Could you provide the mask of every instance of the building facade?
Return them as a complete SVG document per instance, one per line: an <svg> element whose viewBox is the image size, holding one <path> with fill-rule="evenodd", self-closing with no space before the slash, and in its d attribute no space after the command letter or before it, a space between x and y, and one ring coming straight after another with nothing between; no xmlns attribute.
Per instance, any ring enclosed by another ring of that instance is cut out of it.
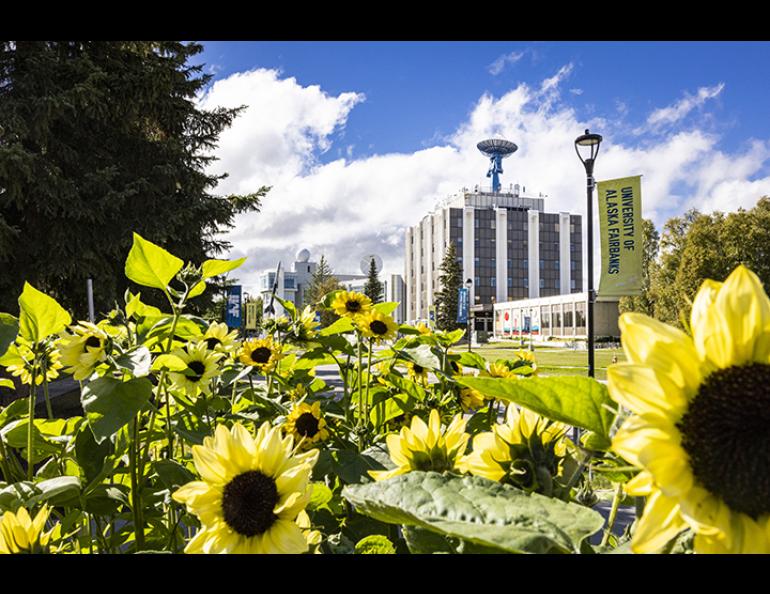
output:
<svg viewBox="0 0 770 594"><path fill-rule="evenodd" d="M551 337L568 340L587 337L586 317L587 313L587 292L497 303L493 306L494 312L494 335L499 338L511 338L525 335L547 339ZM603 336L620 337L618 322L618 298L598 297L594 305L594 336Z"/></svg>
<svg viewBox="0 0 770 594"><path fill-rule="evenodd" d="M581 292L583 272L582 257L582 216L564 212L544 213L544 199L522 196L517 185L506 192L493 192L477 188L473 191L464 190L447 200L405 233L406 318L410 321L428 319L439 287L440 266L450 242L454 243L464 282L470 278L470 304L483 307L484 313L476 316L476 329L492 331L492 304L515 300Z"/></svg>

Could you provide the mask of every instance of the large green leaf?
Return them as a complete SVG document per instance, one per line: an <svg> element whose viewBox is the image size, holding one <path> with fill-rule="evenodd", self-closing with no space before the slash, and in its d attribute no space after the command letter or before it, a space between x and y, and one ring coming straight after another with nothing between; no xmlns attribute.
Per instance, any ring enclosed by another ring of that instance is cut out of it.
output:
<svg viewBox="0 0 770 594"><path fill-rule="evenodd" d="M39 342L49 336L65 329L67 325L71 323L71 316L56 300L36 289L26 281L22 293L18 300L20 308L19 331L22 337L33 342Z"/></svg>
<svg viewBox="0 0 770 594"><path fill-rule="evenodd" d="M201 268L203 279L194 286L189 292L188 297L193 298L203 293L206 287L205 279L224 274L241 266L245 262L246 257L235 260L224 260L212 259L204 261Z"/></svg>
<svg viewBox="0 0 770 594"><path fill-rule="evenodd" d="M139 285L165 290L170 281L181 269L184 263L181 259L174 256L162 248L134 233L133 238L133 244L125 264L125 273L128 278Z"/></svg>
<svg viewBox="0 0 770 594"><path fill-rule="evenodd" d="M535 494L528 494L516 488L479 477L460 477L449 474L413 471L384 481L346 486L341 494L355 506L358 512L383 522L420 527L450 537L459 538L470 543L497 549L501 552L560 553L578 552L582 541L602 528L604 521L600 514L586 507Z"/></svg>
<svg viewBox="0 0 770 594"><path fill-rule="evenodd" d="M152 390L152 383L145 378L134 379L124 382L108 377L101 377L85 385L82 391L81 398L82 405L87 417L96 442L100 443L111 436L133 419L136 414L146 406L150 398Z"/></svg>
<svg viewBox="0 0 770 594"><path fill-rule="evenodd" d="M406 348L400 351L401 356L402 354L405 358L427 369L440 369L441 365L438 357L433 351L430 345L426 344L423 344L414 348Z"/></svg>
<svg viewBox="0 0 770 594"><path fill-rule="evenodd" d="M459 361L462 366L475 368L481 370L486 370L486 360L477 353L471 352L463 351L460 355Z"/></svg>
<svg viewBox="0 0 770 594"><path fill-rule="evenodd" d="M383 302L372 305L372 309L384 315L389 315L398 308L400 302Z"/></svg>
<svg viewBox="0 0 770 594"><path fill-rule="evenodd" d="M475 389L485 395L515 403L556 421L583 428L593 432L601 439L595 445L609 446L609 432L617 413L617 406L610 398L605 385L591 378L575 376L552 376L554 377L517 379L487 378L474 378L468 377L458 378L459 383Z"/></svg>
<svg viewBox="0 0 770 594"><path fill-rule="evenodd" d="M8 348L15 340L19 330L19 324L18 319L11 315L6 313L0 313L0 357L5 353Z"/></svg>
<svg viewBox="0 0 770 594"><path fill-rule="evenodd" d="M347 317L341 317L333 323L319 332L320 336L324 337L351 331L355 329L355 325L351 319Z"/></svg>

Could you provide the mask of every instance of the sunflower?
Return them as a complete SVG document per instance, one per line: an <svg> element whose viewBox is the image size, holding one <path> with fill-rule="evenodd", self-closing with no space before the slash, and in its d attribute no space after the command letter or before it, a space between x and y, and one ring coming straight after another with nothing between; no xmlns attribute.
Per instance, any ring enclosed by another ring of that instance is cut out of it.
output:
<svg viewBox="0 0 770 594"><path fill-rule="evenodd" d="M283 427L284 433L293 435L296 441L303 449L325 440L330 436L326 427L326 422L323 418L320 407L320 402L316 401L312 405L302 402L293 407Z"/></svg>
<svg viewBox="0 0 770 594"><path fill-rule="evenodd" d="M14 376L19 377L22 383L28 385L32 384L32 371L35 358L31 343L18 336L16 342L10 346L0 360L0 364L6 366L6 370ZM49 382L57 378L63 366L59 361L61 355L54 347L52 343L46 342L38 355L35 376L35 384L40 385L44 379Z"/></svg>
<svg viewBox="0 0 770 594"><path fill-rule="evenodd" d="M271 336L261 339L254 339L243 342L240 352L240 361L246 365L252 366L259 372L263 374L269 373L275 369L279 361L282 356L280 346L274 343Z"/></svg>
<svg viewBox="0 0 770 594"><path fill-rule="evenodd" d="M209 350L224 353L228 353L236 348L236 340L238 333L236 330L228 333L228 328L227 324L223 323L212 322L201 339Z"/></svg>
<svg viewBox="0 0 770 594"><path fill-rule="evenodd" d="M770 553L770 393L770 302L757 276L741 265L722 283L706 280L694 298L690 322L693 337L644 315L627 313L620 317L623 346L628 362L613 365L607 370L610 396L636 414L625 421L613 440L613 450L643 470L626 485L628 494L648 497L643 515L633 535L632 548L635 552L654 552L688 526L695 533L694 546L696 552L747 553Z"/></svg>
<svg viewBox="0 0 770 594"><path fill-rule="evenodd" d="M33 553L46 552L51 532L46 533L42 532L50 512L50 508L43 506L33 520L26 508L22 507L15 513L6 511L0 519L0 554Z"/></svg>
<svg viewBox="0 0 770 594"><path fill-rule="evenodd" d="M460 391L460 397L462 408L466 411L479 409L483 406L485 398L483 394L472 388L463 387Z"/></svg>
<svg viewBox="0 0 770 594"><path fill-rule="evenodd" d="M398 330L398 326L390 316L381 313L375 310L371 310L370 312L358 318L357 323L360 330L364 336L380 341L393 338Z"/></svg>
<svg viewBox="0 0 770 594"><path fill-rule="evenodd" d="M306 306L299 318L299 325L298 338L301 340L306 340L315 337L319 326L320 326L320 322L316 320L316 311L310 306Z"/></svg>
<svg viewBox="0 0 770 594"><path fill-rule="evenodd" d="M403 427L399 434L389 434L386 439L390 456L398 468L388 471L369 471L370 476L377 480L384 480L414 470L443 472L454 469L459 458L465 451L469 437L465 432L466 421L460 414L456 415L446 430L442 433L438 410L432 409L427 426L418 416L412 418L411 428Z"/></svg>
<svg viewBox="0 0 770 594"><path fill-rule="evenodd" d="M509 368L502 360L496 361L498 362L488 364L488 372L489 376L496 378L506 378L514 376Z"/></svg>
<svg viewBox="0 0 770 594"><path fill-rule="evenodd" d="M65 334L58 344L61 354L61 362L67 367L66 371L72 374L75 380L81 381L90 377L97 365L107 359L106 347L109 336L105 331L91 322L81 321L77 325L69 327L71 334Z"/></svg>
<svg viewBox="0 0 770 594"><path fill-rule="evenodd" d="M195 344L189 344L183 349L176 350L172 353L187 364L187 368L181 371L170 372L169 377L175 387L182 390L186 394L192 397L197 396L201 392L207 395L211 395L210 386L210 381L218 372L217 362L224 355L207 349L206 342L202 341Z"/></svg>
<svg viewBox="0 0 770 594"><path fill-rule="evenodd" d="M463 376L463 368L459 361L452 359L448 359L448 365L451 371L452 375L459 376Z"/></svg>
<svg viewBox="0 0 770 594"><path fill-rule="evenodd" d="M318 457L318 449L297 455L293 454L294 441L292 436L281 437L281 427L271 427L269 422L264 422L254 437L238 422L229 431L224 425L218 425L214 436L204 438L203 445L192 447L194 464L202 479L188 483L173 493L173 499L186 505L188 511L198 517L202 527L186 546L185 553L302 553L308 550L307 538L297 520L309 501L312 490L309 483L312 469Z"/></svg>
<svg viewBox="0 0 770 594"><path fill-rule="evenodd" d="M406 364L408 371L409 376L412 380L420 383L424 385L427 383L428 377L428 369L422 366L417 363L411 362L407 362Z"/></svg>
<svg viewBox="0 0 770 594"><path fill-rule="evenodd" d="M337 315L355 318L359 316L370 312L371 308L371 299L365 295L358 292L340 291L335 297L331 304L332 308Z"/></svg>
<svg viewBox="0 0 770 594"><path fill-rule="evenodd" d="M417 326L416 328L419 332L420 335L428 336L432 334L431 330L427 325L422 322L420 322Z"/></svg>
<svg viewBox="0 0 770 594"><path fill-rule="evenodd" d="M463 471L495 481L506 482L530 491L538 491L551 493L551 479L559 474L561 463L567 453L566 426L546 419L527 409L518 410L516 406L512 405L507 410L505 423L492 426L494 431L477 434L474 438L472 452L460 460L458 467Z"/></svg>

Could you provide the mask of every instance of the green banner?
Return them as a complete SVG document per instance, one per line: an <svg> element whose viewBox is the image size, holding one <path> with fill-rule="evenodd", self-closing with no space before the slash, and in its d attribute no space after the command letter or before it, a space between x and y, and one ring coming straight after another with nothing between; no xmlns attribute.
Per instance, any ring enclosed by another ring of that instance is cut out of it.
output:
<svg viewBox="0 0 770 594"><path fill-rule="evenodd" d="M602 263L600 283L598 294L602 296L621 296L640 295L642 287L642 274L643 242L641 199L641 176L623 178L598 182L599 211Z"/></svg>

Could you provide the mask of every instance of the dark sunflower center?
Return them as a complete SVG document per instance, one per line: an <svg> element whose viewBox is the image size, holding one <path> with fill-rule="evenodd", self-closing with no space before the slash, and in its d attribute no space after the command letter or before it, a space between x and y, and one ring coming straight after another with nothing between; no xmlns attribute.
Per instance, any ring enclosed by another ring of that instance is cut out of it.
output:
<svg viewBox="0 0 770 594"><path fill-rule="evenodd" d="M199 361L193 361L188 363L188 368L196 374L192 376L188 376L189 380L193 382L197 382L200 381L205 371L205 366L203 362Z"/></svg>
<svg viewBox="0 0 770 594"><path fill-rule="evenodd" d="M417 364L415 364L414 363L413 368L414 373L418 375L423 373L425 371L423 367Z"/></svg>
<svg viewBox="0 0 770 594"><path fill-rule="evenodd" d="M312 438L319 432L319 420L312 414L307 412L300 415L295 422L295 427L297 432L304 437Z"/></svg>
<svg viewBox="0 0 770 594"><path fill-rule="evenodd" d="M225 522L234 530L243 536L250 537L256 536L267 531L277 519L272 511L279 500L278 490L274 480L258 471L248 471L233 478L224 488L222 500L222 509Z"/></svg>
<svg viewBox="0 0 770 594"><path fill-rule="evenodd" d="M346 310L350 312L355 313L359 312L361 309L361 303L355 300L351 300L346 302Z"/></svg>
<svg viewBox="0 0 770 594"><path fill-rule="evenodd" d="M85 346L88 347L97 348L101 347L101 341L98 337L94 336L90 336L86 339L85 344Z"/></svg>
<svg viewBox="0 0 770 594"><path fill-rule="evenodd" d="M253 362L260 364L266 364L270 360L271 352L270 348L264 347L257 347L251 354L251 358Z"/></svg>
<svg viewBox="0 0 770 594"><path fill-rule="evenodd" d="M379 320L373 320L369 326L371 331L376 335L381 336L386 334L388 329L387 330L387 325L383 322Z"/></svg>
<svg viewBox="0 0 770 594"><path fill-rule="evenodd" d="M459 371L459 365L454 361L450 361L449 363L450 367L454 373L458 373Z"/></svg>
<svg viewBox="0 0 770 594"><path fill-rule="evenodd" d="M677 425L682 435L682 446L688 455L694 476L710 493L721 498L731 509L748 515L755 519L770 511L770 390L770 365L762 364L741 365L716 371L706 378L685 414Z"/></svg>
<svg viewBox="0 0 770 594"><path fill-rule="evenodd" d="M208 350L214 350L217 345L221 344L221 340L215 337L211 337L206 339L205 340Z"/></svg>

